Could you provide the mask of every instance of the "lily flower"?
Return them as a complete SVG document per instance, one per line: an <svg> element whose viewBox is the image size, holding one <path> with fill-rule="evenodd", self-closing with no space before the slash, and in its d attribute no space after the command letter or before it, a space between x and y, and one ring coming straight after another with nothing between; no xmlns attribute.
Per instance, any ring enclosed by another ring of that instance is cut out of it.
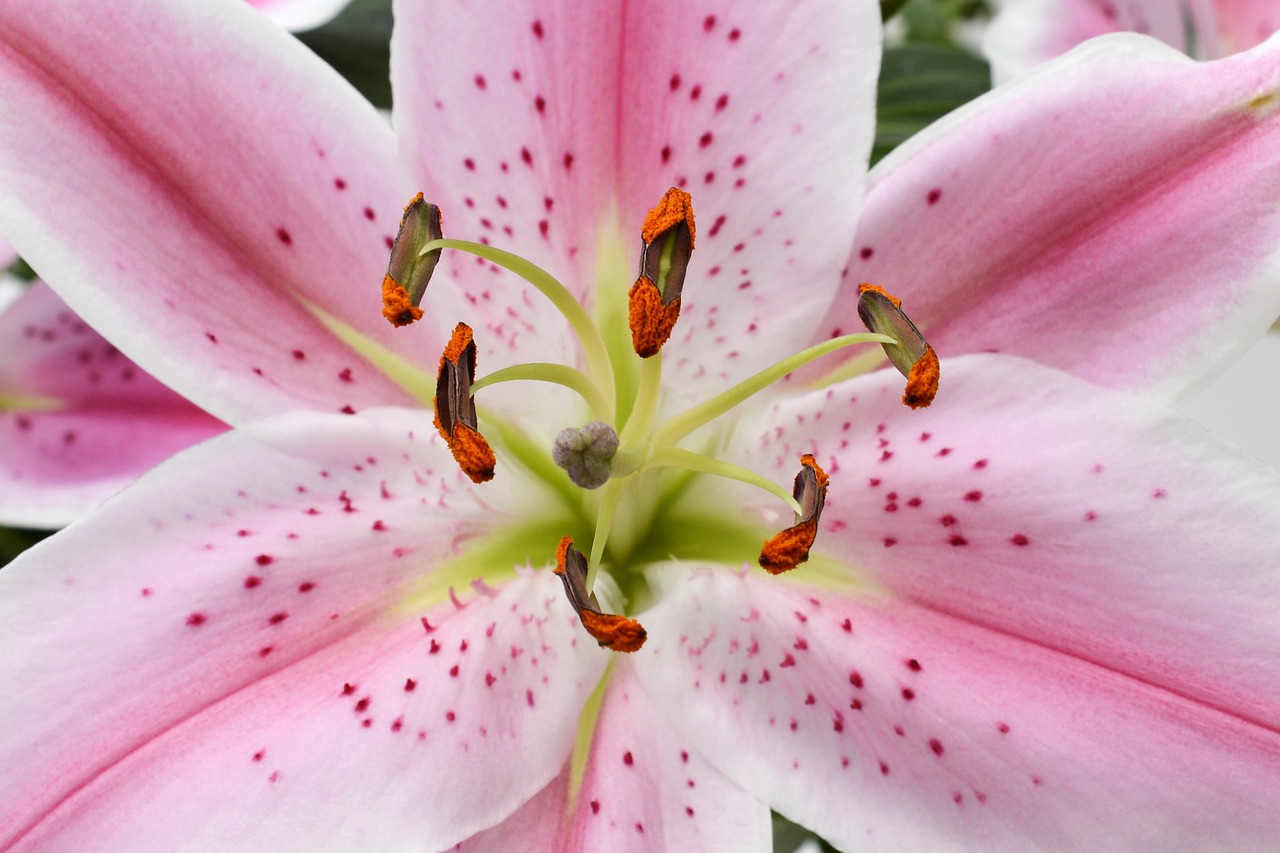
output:
<svg viewBox="0 0 1280 853"><path fill-rule="evenodd" d="M0 314L0 402L0 524L54 529L69 524L170 455L224 431L226 426L153 378L77 317L45 283L36 282L26 287Z"/></svg>
<svg viewBox="0 0 1280 853"><path fill-rule="evenodd" d="M1213 60L1254 47L1280 29L1280 6L1269 0L1079 0L1003 0L983 37L983 51L991 61L994 81L1005 82L1093 37L1115 32L1137 32L1149 35L1197 58Z"/></svg>
<svg viewBox="0 0 1280 853"><path fill-rule="evenodd" d="M770 807L849 849L1266 847L1280 832L1280 565L1280 474L1254 466L1162 406L1218 370L1277 314L1277 43L1204 67L1139 37L1081 50L959 111L884 160L865 182L880 27L874 2L799 0L783 7L605 6L398 2L393 52L397 137L342 79L239 3L0 3L0 229L74 308L164 381L237 428L178 455L0 572L0 683L22 687L0 692L0 849L768 849ZM442 212L443 237L414 233L420 258L440 251L415 324L396 328L380 313L379 282L424 283L396 246L405 203L419 191ZM669 303L682 238L644 225L671 187L690 195L689 262ZM878 348L850 356L865 282L886 291L865 308ZM457 447L460 427L491 446L494 471Z"/></svg>

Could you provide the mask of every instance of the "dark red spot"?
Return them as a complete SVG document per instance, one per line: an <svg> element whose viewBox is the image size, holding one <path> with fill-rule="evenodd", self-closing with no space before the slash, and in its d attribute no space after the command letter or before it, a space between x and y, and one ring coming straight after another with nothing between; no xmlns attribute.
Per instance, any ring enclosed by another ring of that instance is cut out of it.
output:
<svg viewBox="0 0 1280 853"><path fill-rule="evenodd" d="M939 201L942 193L940 189L934 188L929 191L926 197L927 204L934 205Z"/></svg>
<svg viewBox="0 0 1280 853"><path fill-rule="evenodd" d="M598 800L593 800L589 802L593 814L598 814L600 809L600 804Z"/></svg>
<svg viewBox="0 0 1280 853"><path fill-rule="evenodd" d="M845 618L843 621L841 626L843 631L847 633L851 633L852 629L851 621L849 618Z"/></svg>
<svg viewBox="0 0 1280 853"><path fill-rule="evenodd" d="M726 108L729 98L728 94L722 94L716 99L715 106L716 111L720 111Z"/></svg>
<svg viewBox="0 0 1280 853"><path fill-rule="evenodd" d="M988 459L983 458L976 461L973 465L973 469L984 469L989 463Z"/></svg>
<svg viewBox="0 0 1280 853"><path fill-rule="evenodd" d="M293 349L292 354L293 358L300 361L305 359L305 352L299 349Z"/></svg>
<svg viewBox="0 0 1280 853"><path fill-rule="evenodd" d="M450 710L445 715L447 721L451 723L456 720L456 715L454 711Z"/></svg>
<svg viewBox="0 0 1280 853"><path fill-rule="evenodd" d="M673 151L669 145L664 145L660 152L661 161L665 164L669 162Z"/></svg>
<svg viewBox="0 0 1280 853"><path fill-rule="evenodd" d="M699 145L702 149L707 147L713 142L713 134L705 131L699 139Z"/></svg>
<svg viewBox="0 0 1280 853"><path fill-rule="evenodd" d="M885 537L883 540L884 547L891 547L897 543L896 539L892 537Z"/></svg>
<svg viewBox="0 0 1280 853"><path fill-rule="evenodd" d="M310 591L315 588L316 584L310 581L306 581L301 583L298 587L298 591L301 593L306 593Z"/></svg>
<svg viewBox="0 0 1280 853"><path fill-rule="evenodd" d="M816 697L812 693L808 693L805 700L805 705L812 705L816 703Z"/></svg>
<svg viewBox="0 0 1280 853"><path fill-rule="evenodd" d="M354 711L357 713L363 713L368 709L371 703L371 696L366 696L357 701L354 707Z"/></svg>
<svg viewBox="0 0 1280 853"><path fill-rule="evenodd" d="M526 702L529 708L535 707L535 703L534 694L532 689L526 689Z"/></svg>
<svg viewBox="0 0 1280 853"><path fill-rule="evenodd" d="M977 502L982 499L983 493L977 489L966 493L964 497L964 501L969 502Z"/></svg>
<svg viewBox="0 0 1280 853"><path fill-rule="evenodd" d="M669 81L669 90L673 92L679 89L681 82L681 78L679 74L673 74Z"/></svg>
<svg viewBox="0 0 1280 853"><path fill-rule="evenodd" d="M1152 493L1152 497L1156 499L1161 499L1166 497L1167 493L1165 489L1161 488L1156 488Z"/></svg>
<svg viewBox="0 0 1280 853"><path fill-rule="evenodd" d="M410 678L406 680L403 688L405 692L412 692L416 689L417 683L414 679Z"/></svg>
<svg viewBox="0 0 1280 853"><path fill-rule="evenodd" d="M253 762L261 762L265 756L265 750L260 750L255 752L252 758Z"/></svg>
<svg viewBox="0 0 1280 853"><path fill-rule="evenodd" d="M339 372L338 377L341 381L348 383L353 382L351 368L345 368Z"/></svg>
<svg viewBox="0 0 1280 853"><path fill-rule="evenodd" d="M291 246L293 241L290 232L283 227L279 227L276 231L276 235L283 244L287 246Z"/></svg>
<svg viewBox="0 0 1280 853"><path fill-rule="evenodd" d="M387 528L382 520L375 520L371 528L376 531L385 531Z"/></svg>
<svg viewBox="0 0 1280 853"><path fill-rule="evenodd" d="M477 88L481 90L487 90L487 83L483 75L477 74L474 78L474 82Z"/></svg>
<svg viewBox="0 0 1280 853"><path fill-rule="evenodd" d="M543 26L540 20L534 20L532 24L532 31L536 38L542 39L544 35L544 31Z"/></svg>
<svg viewBox="0 0 1280 853"><path fill-rule="evenodd" d="M544 97L540 95L537 95L534 102L535 108L539 113L543 113L545 110L546 102Z"/></svg>
<svg viewBox="0 0 1280 853"><path fill-rule="evenodd" d="M520 154L522 161L527 165L532 165L533 159L531 153L527 147L522 147Z"/></svg>
<svg viewBox="0 0 1280 853"><path fill-rule="evenodd" d="M686 806L685 810L687 815L692 818L695 815L693 807Z"/></svg>
<svg viewBox="0 0 1280 853"><path fill-rule="evenodd" d="M882 760L879 763L879 768L882 775L889 775L890 769L888 764Z"/></svg>
<svg viewBox="0 0 1280 853"><path fill-rule="evenodd" d="M572 153L566 152L562 157L563 166L566 171L570 170L575 158Z"/></svg>
<svg viewBox="0 0 1280 853"><path fill-rule="evenodd" d="M549 221L545 219L538 221L538 227L540 234L543 238L547 238L549 231Z"/></svg>
<svg viewBox="0 0 1280 853"><path fill-rule="evenodd" d="M1010 542L1016 546L1025 546L1029 544L1029 540L1027 536L1019 533L1010 538Z"/></svg>
<svg viewBox="0 0 1280 853"><path fill-rule="evenodd" d="M915 694L913 690L909 688L902 688L901 693L903 699L907 701L911 701L915 699Z"/></svg>
<svg viewBox="0 0 1280 853"><path fill-rule="evenodd" d="M363 211L365 218L370 221L375 221L375 214L374 210L370 207L366 206Z"/></svg>
<svg viewBox="0 0 1280 853"><path fill-rule="evenodd" d="M457 677L459 673L459 666L455 663L450 669L449 673L451 677Z"/></svg>
<svg viewBox="0 0 1280 853"><path fill-rule="evenodd" d="M196 612L189 615L186 620L186 624L190 626L199 626L203 624L207 621L207 617L204 613Z"/></svg>
<svg viewBox="0 0 1280 853"><path fill-rule="evenodd" d="M951 546L956 547L966 546L968 543L966 538L957 534L954 534L949 537L948 542Z"/></svg>
<svg viewBox="0 0 1280 853"><path fill-rule="evenodd" d="M940 524L945 527L949 527L954 525L957 523L957 519L952 515L948 514L940 517Z"/></svg>
<svg viewBox="0 0 1280 853"><path fill-rule="evenodd" d="M338 177L334 179L334 186L339 190L344 190L347 185L346 181L342 177Z"/></svg>
<svg viewBox="0 0 1280 853"><path fill-rule="evenodd" d="M644 830L643 826L641 822L635 822L635 828L637 832L643 834Z"/></svg>
<svg viewBox="0 0 1280 853"><path fill-rule="evenodd" d="M900 725L894 725L893 730L897 736L901 737L905 737L905 732L904 728Z"/></svg>
<svg viewBox="0 0 1280 853"><path fill-rule="evenodd" d="M849 706L851 710L861 711L863 707L863 704L861 700L857 698L851 699L851 701Z"/></svg>
<svg viewBox="0 0 1280 853"><path fill-rule="evenodd" d="M716 21L716 17L713 15L709 15L704 19L703 26L704 32L710 32L714 28Z"/></svg>
<svg viewBox="0 0 1280 853"><path fill-rule="evenodd" d="M628 751L623 754L623 763L628 766L632 766L634 762L632 752Z"/></svg>
<svg viewBox="0 0 1280 853"><path fill-rule="evenodd" d="M874 252L873 247L862 247L859 254L862 260L869 260L873 256Z"/></svg>
<svg viewBox="0 0 1280 853"><path fill-rule="evenodd" d="M864 685L863 678L857 670L851 672L848 679L850 684L857 688L861 689Z"/></svg>
<svg viewBox="0 0 1280 853"><path fill-rule="evenodd" d="M403 716L398 716L393 722L390 727L392 732L398 732L402 729L403 725Z"/></svg>
<svg viewBox="0 0 1280 853"><path fill-rule="evenodd" d="M696 101L700 98L701 90L701 85L695 85L690 92L690 100Z"/></svg>
<svg viewBox="0 0 1280 853"><path fill-rule="evenodd" d="M922 670L922 666L917 659L911 658L906 661L907 668L914 672L918 672Z"/></svg>
<svg viewBox="0 0 1280 853"><path fill-rule="evenodd" d="M465 158L463 162L466 169L470 171L475 171L476 167L474 160L471 158Z"/></svg>
<svg viewBox="0 0 1280 853"><path fill-rule="evenodd" d="M491 687L496 681L496 677L490 672L486 673L485 680L486 686Z"/></svg>
<svg viewBox="0 0 1280 853"><path fill-rule="evenodd" d="M283 612L278 612L269 617L268 621L270 624L277 625L283 622L287 617L287 613Z"/></svg>
<svg viewBox="0 0 1280 853"><path fill-rule="evenodd" d="M341 692L342 695L350 695L354 693L357 687L349 683L344 683L343 688Z"/></svg>
<svg viewBox="0 0 1280 853"><path fill-rule="evenodd" d="M936 756L943 756L944 750L943 744L936 738L931 738L928 743L930 748Z"/></svg>
<svg viewBox="0 0 1280 853"><path fill-rule="evenodd" d="M784 658L779 665L784 668L791 667L795 666L795 660L793 656L789 653L787 653Z"/></svg>
<svg viewBox="0 0 1280 853"><path fill-rule="evenodd" d="M905 502L909 507L916 508L920 507L922 504L922 499L919 497L914 497Z"/></svg>
<svg viewBox="0 0 1280 853"><path fill-rule="evenodd" d="M1010 729L1009 724L1002 722L998 722L997 729L1000 733L1005 734L1009 733Z"/></svg>
<svg viewBox="0 0 1280 853"><path fill-rule="evenodd" d="M271 564L275 561L272 556L265 554L260 554L255 559L256 564L260 566L266 566Z"/></svg>
<svg viewBox="0 0 1280 853"><path fill-rule="evenodd" d="M260 577L250 575L244 581L243 586L247 589L252 589L257 587L261 584L262 580Z"/></svg>
<svg viewBox="0 0 1280 853"><path fill-rule="evenodd" d="M264 658L271 654L274 649L274 646L267 646L259 649L258 654L259 656Z"/></svg>
<svg viewBox="0 0 1280 853"><path fill-rule="evenodd" d="M429 650L429 654L437 654L441 650L441 646L436 639L432 638Z"/></svg>
<svg viewBox="0 0 1280 853"><path fill-rule="evenodd" d="M729 32L728 37L729 42L736 42L740 38L741 34L740 29L734 28Z"/></svg>
<svg viewBox="0 0 1280 853"><path fill-rule="evenodd" d="M218 341L217 337L211 332L205 332L206 337L213 343L216 344Z"/></svg>

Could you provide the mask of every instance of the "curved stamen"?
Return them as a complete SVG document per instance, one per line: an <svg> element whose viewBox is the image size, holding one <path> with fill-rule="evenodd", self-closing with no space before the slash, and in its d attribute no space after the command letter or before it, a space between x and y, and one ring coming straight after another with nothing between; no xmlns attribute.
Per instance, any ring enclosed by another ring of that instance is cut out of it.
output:
<svg viewBox="0 0 1280 853"><path fill-rule="evenodd" d="M583 398L595 416L602 417L609 411L608 403L598 387L582 372L569 366L555 363L528 363L514 365L495 371L476 381L472 386L472 394L477 393L485 387L504 382L525 380L532 381L542 381L567 387L576 392Z"/></svg>
<svg viewBox="0 0 1280 853"><path fill-rule="evenodd" d="M666 447L654 454L646 466L651 468L670 467L718 476L746 483L762 489L778 497L788 504L798 516L804 513L799 501L789 492L779 485L756 473L736 465L677 447Z"/></svg>

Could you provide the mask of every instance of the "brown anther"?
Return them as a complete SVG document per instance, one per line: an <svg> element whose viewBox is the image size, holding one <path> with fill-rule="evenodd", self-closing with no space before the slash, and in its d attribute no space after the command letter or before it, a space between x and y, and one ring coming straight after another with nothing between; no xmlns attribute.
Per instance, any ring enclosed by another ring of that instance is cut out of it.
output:
<svg viewBox="0 0 1280 853"><path fill-rule="evenodd" d="M893 344L882 344L885 354L908 381L902 403L914 409L928 406L936 396L940 375L940 367L938 357L911 320L902 310L901 301L876 285L864 283L859 286L858 314L869 331L888 335L897 341Z"/></svg>
<svg viewBox="0 0 1280 853"><path fill-rule="evenodd" d="M810 453L801 457L802 468L794 481L793 496L800 505L803 512L796 516L795 524L772 537L764 544L759 559L760 566L772 574L779 574L792 569L806 561L816 538L820 516L824 507L829 478Z"/></svg>
<svg viewBox="0 0 1280 853"><path fill-rule="evenodd" d="M629 320L635 352L642 357L649 357L657 353L669 337L680 312L680 298L696 234L691 195L677 188L670 188L662 199L646 216L641 232L643 244L638 278L629 295Z"/></svg>
<svg viewBox="0 0 1280 853"><path fill-rule="evenodd" d="M493 479L496 461L493 450L478 430L477 413L470 389L474 382L476 366L476 351L471 328L463 323L458 323L440 361L434 405L435 411L435 425L461 468L475 484Z"/></svg>
<svg viewBox="0 0 1280 853"><path fill-rule="evenodd" d="M407 325L421 318L422 312L419 306L440 255L439 249L420 256L421 249L429 242L442 237L441 215L438 207L425 201L421 192L405 208L382 285L383 315L395 326Z"/></svg>
<svg viewBox="0 0 1280 853"><path fill-rule="evenodd" d="M620 615L601 613L596 597L586 590L585 584L588 567L586 557L574 547L572 538L566 536L560 541L556 554L557 565L554 571L560 577L570 603L574 608L587 632L603 647L618 652L636 652L642 647L647 637L647 632L638 621Z"/></svg>

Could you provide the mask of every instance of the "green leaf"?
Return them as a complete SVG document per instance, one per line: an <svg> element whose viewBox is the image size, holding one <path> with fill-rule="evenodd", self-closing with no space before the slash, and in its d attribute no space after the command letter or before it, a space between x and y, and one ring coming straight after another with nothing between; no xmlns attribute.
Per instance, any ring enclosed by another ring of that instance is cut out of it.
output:
<svg viewBox="0 0 1280 853"><path fill-rule="evenodd" d="M386 109L391 108L392 96L389 75L389 44L393 20L390 0L354 0L339 16L324 26L297 35L299 39L346 78L376 106Z"/></svg>
<svg viewBox="0 0 1280 853"><path fill-rule="evenodd" d="M877 132L872 154L873 164L911 136L945 114L988 91L990 87L990 71L987 62L954 45L932 42L908 42L900 46L885 48L877 96Z"/></svg>

